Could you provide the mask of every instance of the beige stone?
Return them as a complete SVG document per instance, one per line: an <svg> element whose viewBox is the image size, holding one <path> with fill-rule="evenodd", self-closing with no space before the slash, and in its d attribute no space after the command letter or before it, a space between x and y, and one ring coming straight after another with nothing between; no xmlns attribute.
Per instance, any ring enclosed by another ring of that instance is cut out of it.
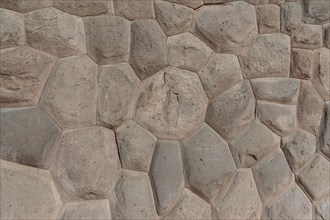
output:
<svg viewBox="0 0 330 220"><path fill-rule="evenodd" d="M279 32L280 30L280 7L276 5L270 4L266 4L268 5L262 5L256 6L256 14L257 18L258 28L260 34L270 33Z"/></svg>
<svg viewBox="0 0 330 220"><path fill-rule="evenodd" d="M291 35L302 25L302 8L299 2L286 2L282 5L281 6L281 32L286 34Z"/></svg>
<svg viewBox="0 0 330 220"><path fill-rule="evenodd" d="M259 5L261 5L268 4L268 0L245 0L246 2L256 6Z"/></svg>
<svg viewBox="0 0 330 220"><path fill-rule="evenodd" d="M153 0L113 0L114 6L115 11L116 15L123 17L129 20L142 19L150 19L155 18L155 14L153 6Z"/></svg>
<svg viewBox="0 0 330 220"><path fill-rule="evenodd" d="M330 5L328 1L329 0L306 0L302 1L304 8L304 21L308 23L311 23L316 24L329 22L330 16Z"/></svg>
<svg viewBox="0 0 330 220"><path fill-rule="evenodd" d="M322 34L322 27L318 25L303 24L300 27L292 37L292 47L297 48L310 49L314 49L321 48L322 46L323 35Z"/></svg>
<svg viewBox="0 0 330 220"><path fill-rule="evenodd" d="M49 7L53 6L53 0L10 0L1 0L0 3L0 7L3 8L20 12L24 13L27 12L42 8Z"/></svg>
<svg viewBox="0 0 330 220"><path fill-rule="evenodd" d="M315 71L313 77L312 81L314 86L316 90L321 96L323 99L329 101L330 99L330 50L325 48L322 48L317 54L318 66Z"/></svg>
<svg viewBox="0 0 330 220"><path fill-rule="evenodd" d="M54 7L55 7L65 12L83 17L84 16L86 16L99 15L107 12L107 6L108 0L87 0L89 1L83 0L84 1L78 0L53 0L54 2Z"/></svg>
<svg viewBox="0 0 330 220"><path fill-rule="evenodd" d="M201 6L203 5L203 0L164 0L167 1L174 3L177 3L191 8L196 9Z"/></svg>
<svg viewBox="0 0 330 220"><path fill-rule="evenodd" d="M319 202L315 205L315 219L318 220L330 219L330 201L328 197L326 197L326 198Z"/></svg>
<svg viewBox="0 0 330 220"><path fill-rule="evenodd" d="M315 65L315 53L311 50L293 48L291 54L291 67L290 76L293 77L303 79L307 79L307 80L312 78Z"/></svg>
<svg viewBox="0 0 330 220"><path fill-rule="evenodd" d="M318 137L318 146L322 153L328 157L329 159L330 157L330 103L329 101L325 103L324 107L324 111L322 120L321 127Z"/></svg>
<svg viewBox="0 0 330 220"><path fill-rule="evenodd" d="M324 34L324 43L326 47L330 49L330 24L325 26L324 27L324 32L323 30Z"/></svg>

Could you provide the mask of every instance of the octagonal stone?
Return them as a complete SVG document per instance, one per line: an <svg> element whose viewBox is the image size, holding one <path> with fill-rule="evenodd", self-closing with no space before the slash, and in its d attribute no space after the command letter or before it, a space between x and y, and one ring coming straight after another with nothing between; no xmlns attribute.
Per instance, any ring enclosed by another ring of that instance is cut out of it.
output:
<svg viewBox="0 0 330 220"><path fill-rule="evenodd" d="M0 160L1 174L1 182L0 212L1 218L6 219L55 219L62 205L62 202L60 196L57 191L49 171L28 167L5 161Z"/></svg>
<svg viewBox="0 0 330 220"><path fill-rule="evenodd" d="M74 130L67 130L63 133L58 145L58 148L51 169L57 181L61 187L63 197L67 200L90 199L100 199L109 197L116 181L120 166L114 132L106 128L96 127L87 127Z"/></svg>
<svg viewBox="0 0 330 220"><path fill-rule="evenodd" d="M122 63L122 64L103 66L99 68L98 82L97 93L97 123L111 128L116 127L120 125L126 120L130 119L132 117L133 111L136 95L138 92L138 87L140 83L139 79L131 67L128 63Z"/></svg>
<svg viewBox="0 0 330 220"><path fill-rule="evenodd" d="M302 49L293 48L291 54L291 67L290 76L293 77L307 80L312 78L315 64L315 54L312 50Z"/></svg>
<svg viewBox="0 0 330 220"><path fill-rule="evenodd" d="M0 94L0 107L16 107L36 105L38 102L43 89L55 63L58 58L31 48L23 46L14 48L6 49L0 51L0 62L1 70L0 79L1 83Z"/></svg>
<svg viewBox="0 0 330 220"><path fill-rule="evenodd" d="M0 7L3 8L7 9L24 13L27 12L42 8L49 7L53 6L53 0L10 0L1 0L0 3Z"/></svg>
<svg viewBox="0 0 330 220"><path fill-rule="evenodd" d="M207 106L208 99L197 74L189 71L171 67L167 67L150 78L146 79L142 83L135 113L135 117L138 122L158 137L173 139L180 139L188 132L203 122Z"/></svg>
<svg viewBox="0 0 330 220"><path fill-rule="evenodd" d="M234 132L242 126L247 124L253 121L255 117L255 100L252 89L248 80L243 80L243 81L235 85L228 90L221 94L213 98L209 103L206 115L205 121L225 139L227 140L232 138Z"/></svg>
<svg viewBox="0 0 330 220"><path fill-rule="evenodd" d="M167 65L166 50L166 36L156 20L150 19L142 19L133 22L131 28L131 52L129 62L139 77L143 79L155 73L163 68ZM119 2L124 2L121 0L119 0Z"/></svg>
<svg viewBox="0 0 330 220"><path fill-rule="evenodd" d="M54 0L54 7L55 7L65 12L83 17L84 16L89 16L102 14L108 12L107 8L108 0L87 0L89 1L83 0L84 1L78 0Z"/></svg>
<svg viewBox="0 0 330 220"><path fill-rule="evenodd" d="M317 54L318 67L315 71L312 80L314 86L316 90L321 96L324 100L329 101L330 99L330 67L329 63L330 57L330 49L324 48L320 49L316 54Z"/></svg>
<svg viewBox="0 0 330 220"><path fill-rule="evenodd" d="M192 31L207 43L217 52L221 52L238 53L242 48L251 44L257 35L258 33L255 8L251 5L242 1L235 2L231 2L226 4L205 6L200 9L197 13L195 23Z"/></svg>
<svg viewBox="0 0 330 220"><path fill-rule="evenodd" d="M86 54L81 56L77 56L59 59L55 66L51 75L41 96L39 103L42 109L57 121L62 127L70 128L80 126L95 124L96 106L96 83L98 70L96 65Z"/></svg>
<svg viewBox="0 0 330 220"><path fill-rule="evenodd" d="M155 18L155 14L153 4L153 0L113 0L114 8L116 15L123 17L129 20L142 19L150 19Z"/></svg>
<svg viewBox="0 0 330 220"><path fill-rule="evenodd" d="M68 14L57 9L51 7L30 12L25 15L25 21L27 44L36 49L47 52L59 57L63 57L77 55L86 53L86 41L83 21L82 18Z"/></svg>
<svg viewBox="0 0 330 220"><path fill-rule="evenodd" d="M323 35L322 32L322 27L319 25L302 24L300 27L295 33L292 37L292 47L299 48L308 49L312 49L321 48L322 46Z"/></svg>
<svg viewBox="0 0 330 220"><path fill-rule="evenodd" d="M227 143L211 128L204 123L201 127L183 142L183 157L186 176L188 184L201 193L206 198L212 201L218 194L220 190L233 172L235 171L236 167Z"/></svg>

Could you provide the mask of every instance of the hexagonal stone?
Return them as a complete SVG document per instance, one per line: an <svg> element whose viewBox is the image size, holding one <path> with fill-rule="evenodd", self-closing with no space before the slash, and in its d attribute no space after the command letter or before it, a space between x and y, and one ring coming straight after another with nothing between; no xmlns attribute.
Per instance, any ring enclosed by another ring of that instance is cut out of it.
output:
<svg viewBox="0 0 330 220"><path fill-rule="evenodd" d="M62 210L60 215L61 219L70 220L82 220L89 219L98 220L111 219L111 214L110 212L109 201L106 199L102 200L98 200L86 201L76 202L66 203L62 209Z"/></svg>
<svg viewBox="0 0 330 220"><path fill-rule="evenodd" d="M302 9L300 4L296 2L286 2L282 5L281 6L281 32L286 34L290 35L296 31L301 25L303 23L302 20Z"/></svg>
<svg viewBox="0 0 330 220"><path fill-rule="evenodd" d="M206 115L205 121L223 137L227 140L231 138L236 130L254 120L255 116L255 100L252 89L248 80L243 80L243 81L235 85L228 90L221 94L213 98L209 103Z"/></svg>
<svg viewBox="0 0 330 220"><path fill-rule="evenodd" d="M330 49L330 25L326 25L324 28L324 43L326 47Z"/></svg>
<svg viewBox="0 0 330 220"><path fill-rule="evenodd" d="M1 208L0 214L2 219L55 219L62 205L62 202L51 177L49 171L24 166L0 160L1 173L1 195L0 200Z"/></svg>
<svg viewBox="0 0 330 220"><path fill-rule="evenodd" d="M155 150L150 170L150 175L152 183L155 192L154 192L157 210L160 216L165 213L174 206L180 197L185 185L182 163L181 159L180 146L179 141L163 140L158 140Z"/></svg>
<svg viewBox="0 0 330 220"><path fill-rule="evenodd" d="M69 0L71 1L65 0L54 0L54 7L55 7L65 12L76 15L81 16L89 16L102 14L107 12L107 6L108 0L90 0L86 1L76 0Z"/></svg>
<svg viewBox="0 0 330 220"><path fill-rule="evenodd" d="M251 82L254 93L257 99L260 100L272 101L281 103L294 104L297 102L299 90L300 88L300 82L299 80L281 77L272 77L268 78L264 78L252 79Z"/></svg>
<svg viewBox="0 0 330 220"><path fill-rule="evenodd" d="M0 96L0 107L15 107L37 105L38 102L43 89L55 63L57 58L48 54L32 49L33 48L22 46L24 47L17 47L0 51L0 62L1 70L0 79L1 83Z"/></svg>
<svg viewBox="0 0 330 220"><path fill-rule="evenodd" d="M212 200L218 195L219 191L223 186L233 172L235 171L236 167L227 143L211 128L208 125L204 124L187 139L183 143L183 156L187 181L192 187L198 191L205 197Z"/></svg>
<svg viewBox="0 0 330 220"><path fill-rule="evenodd" d="M177 3L191 8L196 9L201 6L203 5L203 0L164 0L166 1L174 3Z"/></svg>
<svg viewBox="0 0 330 220"><path fill-rule="evenodd" d="M24 19L22 14L18 13L8 10L0 8L0 21L1 19L0 34L1 38L0 43L0 47L3 48L7 48L16 46L20 45L24 45L25 41L25 36Z"/></svg>
<svg viewBox="0 0 330 220"><path fill-rule="evenodd" d="M242 67L243 75L246 78L270 77L289 76L290 68L290 40L289 36L279 33L274 34L267 34L259 35L253 45L246 50L240 57Z"/></svg>
<svg viewBox="0 0 330 220"><path fill-rule="evenodd" d="M316 150L316 137L313 135L303 130L299 129L293 133L286 137L282 138L282 148L285 155L292 170L296 172L297 171L315 154Z"/></svg>
<svg viewBox="0 0 330 220"><path fill-rule="evenodd" d="M141 19L133 22L131 28L131 54L129 60L131 65L139 77L143 79L151 75L160 70L167 65L166 50L166 36L156 20L148 19ZM131 0L134 2L139 2L141 1ZM117 2L125 2L120 0Z"/></svg>
<svg viewBox="0 0 330 220"><path fill-rule="evenodd" d="M191 24L193 20L193 14L195 12L191 9L187 7L177 4L170 3L165 1L155 1L155 8L156 18L163 30L167 36L170 36L178 34L189 31Z"/></svg>
<svg viewBox="0 0 330 220"><path fill-rule="evenodd" d="M236 173L226 185L226 189L222 191L217 199L214 204L215 210L217 216L220 220L233 219L260 219L261 214L262 210L262 203L258 194L258 192L253 176L251 169L239 169Z"/></svg>
<svg viewBox="0 0 330 220"><path fill-rule="evenodd" d="M311 196L314 200L316 200L329 193L330 191L330 165L329 161L325 159L325 158L318 154L316 154L315 158L311 161L309 165L302 170L298 175L298 181L302 184L305 189Z"/></svg>
<svg viewBox="0 0 330 220"><path fill-rule="evenodd" d="M50 115L63 127L72 127L89 125L95 123L96 102L95 98L96 94L97 66L87 55L81 55L83 56L78 56L59 59L55 66L51 75L41 96L39 104L43 110Z"/></svg>
<svg viewBox="0 0 330 220"><path fill-rule="evenodd" d="M311 50L293 48L291 54L291 66L290 77L293 77L303 79L311 79L313 75L313 73L315 62L315 56L313 51Z"/></svg>
<svg viewBox="0 0 330 220"><path fill-rule="evenodd" d="M238 132L233 139L229 144L233 157L238 167L251 167L253 166L272 150L280 146L280 137L275 134L264 125L257 120L249 124Z"/></svg>
<svg viewBox="0 0 330 220"><path fill-rule="evenodd" d="M148 19L155 18L155 14L153 6L153 0L113 0L114 6L115 11L116 15L123 17L129 20L142 19Z"/></svg>
<svg viewBox="0 0 330 220"><path fill-rule="evenodd" d="M51 169L55 176L63 191L63 197L66 199L93 199L108 198L115 184L120 166L114 132L106 128L96 127L87 127L74 130L70 130L64 131L60 140L56 155Z"/></svg>
<svg viewBox="0 0 330 220"><path fill-rule="evenodd" d="M112 214L113 219L158 219L153 197L153 193L150 181L147 173L127 170L123 170L121 177L117 183L116 187L113 192L110 199L110 206Z"/></svg>
<svg viewBox="0 0 330 220"><path fill-rule="evenodd" d="M242 74L239 62L237 56L232 54L216 54L199 72L200 77L203 85L208 96L211 98L230 88L232 86L242 80Z"/></svg>
<svg viewBox="0 0 330 220"><path fill-rule="evenodd" d="M196 19L193 30L196 34L213 48L217 52L238 53L242 48L251 44L257 35L258 33L255 10L253 6L247 3L240 1L232 2L226 4L205 6L203 7L197 12Z"/></svg>
<svg viewBox="0 0 330 220"><path fill-rule="evenodd" d="M292 47L308 49L314 49L322 47L322 37L323 39L322 31L322 27L318 25L315 25L303 24L292 37Z"/></svg>
<svg viewBox="0 0 330 220"><path fill-rule="evenodd" d="M151 162L154 150L156 144L157 138L150 133L134 121L130 121L115 130L116 136L122 167L126 169L148 172Z"/></svg>
<svg viewBox="0 0 330 220"><path fill-rule="evenodd" d="M326 197L326 198L319 202L315 205L315 219L318 220L330 219L330 202L329 197Z"/></svg>
<svg viewBox="0 0 330 220"><path fill-rule="evenodd" d="M275 201L266 205L262 217L262 219L278 220L279 219L312 219L312 204L304 193L296 183L292 188L287 191L284 196Z"/></svg>
<svg viewBox="0 0 330 220"><path fill-rule="evenodd" d="M265 202L278 193L284 191L287 186L294 182L294 176L286 159L280 148L252 168L254 176L260 197L263 202Z"/></svg>
<svg viewBox="0 0 330 220"><path fill-rule="evenodd" d="M304 21L308 23L312 23L315 24L329 22L330 16L330 6L328 0L305 0L303 1L302 1L304 8Z"/></svg>
<svg viewBox="0 0 330 220"><path fill-rule="evenodd" d="M87 50L88 55L97 63L102 65L115 63L128 62L129 57L130 43L130 24L127 20L117 16L102 15L100 16L96 16L88 17L84 18L85 30L86 30Z"/></svg>
<svg viewBox="0 0 330 220"><path fill-rule="evenodd" d="M142 82L142 83L135 113L135 117L138 122L158 137L165 138L180 139L188 132L203 122L207 106L208 100L201 83L197 74L189 71L170 67L168 67Z"/></svg>
<svg viewBox="0 0 330 220"><path fill-rule="evenodd" d="M128 63L122 63L122 64L103 66L99 68L98 82L97 95L97 123L103 125L110 127L115 127L120 125L126 120L130 119L132 116L134 106L134 102L136 95L138 91L138 87L140 83L139 79L131 67Z"/></svg>
<svg viewBox="0 0 330 220"><path fill-rule="evenodd" d="M178 203L164 218L166 220L176 219L180 220L191 219L210 219L212 218L211 211L211 206L202 199L187 189L184 189L184 190L181 197L179 202Z"/></svg>
<svg viewBox="0 0 330 220"><path fill-rule="evenodd" d="M314 73L312 81L315 88L324 100L330 100L330 67L329 63L330 57L330 50L325 48L323 48L317 53L318 63L318 67Z"/></svg>
<svg viewBox="0 0 330 220"><path fill-rule="evenodd" d="M46 8L30 12L25 15L25 22L27 43L31 46L39 50L47 52L59 57L63 57L77 55L86 53L86 42L83 19L66 13L54 8Z"/></svg>
<svg viewBox="0 0 330 220"><path fill-rule="evenodd" d="M330 158L330 102L326 102L324 106L324 112L323 116L322 121L320 132L318 139L318 145L321 151L329 158Z"/></svg>
<svg viewBox="0 0 330 220"><path fill-rule="evenodd" d="M268 4L266 5L262 5L256 6L256 14L257 18L258 28L260 34L269 33L279 32L280 28L280 7L276 5Z"/></svg>
<svg viewBox="0 0 330 220"><path fill-rule="evenodd" d="M324 102L322 98L320 96L316 91L310 81L301 81L301 85L297 106L297 118L299 123L299 127L313 134L315 134L319 131L321 122Z"/></svg>
<svg viewBox="0 0 330 220"><path fill-rule="evenodd" d="M43 112L39 108L31 107L32 108L1 109L0 114L1 122L0 126L1 154L1 159L7 160L26 165L28 165L40 168L49 168L51 157L55 150L54 146L61 132L57 125Z"/></svg>
<svg viewBox="0 0 330 220"><path fill-rule="evenodd" d="M257 101L256 113L261 122L263 123L269 128L277 134L281 136L284 136L289 134L294 131L297 127L297 118L296 114L297 108L295 105L286 105L269 102L259 101Z"/></svg>
<svg viewBox="0 0 330 220"><path fill-rule="evenodd" d="M19 0L1 0L0 3L0 7L24 13L30 11L32 11L38 9L47 7L51 7L53 4L53 0L23 0L25 1Z"/></svg>

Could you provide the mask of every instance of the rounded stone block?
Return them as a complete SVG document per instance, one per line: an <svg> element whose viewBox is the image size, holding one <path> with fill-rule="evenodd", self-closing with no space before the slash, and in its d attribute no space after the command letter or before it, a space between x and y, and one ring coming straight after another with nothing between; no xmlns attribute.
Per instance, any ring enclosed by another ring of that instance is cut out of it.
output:
<svg viewBox="0 0 330 220"><path fill-rule="evenodd" d="M150 19L155 18L155 14L153 4L153 0L113 0L114 8L116 15L123 17L129 20L142 19Z"/></svg>
<svg viewBox="0 0 330 220"><path fill-rule="evenodd" d="M329 0L303 0L302 3L304 11L304 16L303 18L306 23L316 24L320 24L329 22L330 16L330 5L328 1Z"/></svg>
<svg viewBox="0 0 330 220"><path fill-rule="evenodd" d="M300 27L292 37L292 47L297 48L310 49L314 49L321 48L322 46L323 35L322 34L322 27L318 25L303 24Z"/></svg>
<svg viewBox="0 0 330 220"><path fill-rule="evenodd" d="M285 2L285 3L281 5L281 32L286 34L291 35L303 24L302 19L302 8L299 2Z"/></svg>
<svg viewBox="0 0 330 220"><path fill-rule="evenodd" d="M312 78L314 69L316 64L315 63L315 54L312 50L302 49L293 48L291 52L291 66L290 77L298 78L301 79L305 79L307 80Z"/></svg>
<svg viewBox="0 0 330 220"><path fill-rule="evenodd" d="M270 33L274 33L279 32L280 28L280 7L276 5L270 4L265 4L267 5L262 5L256 6L256 14L257 18L258 28L260 34Z"/></svg>
<svg viewBox="0 0 330 220"><path fill-rule="evenodd" d="M3 8L7 9L24 13L27 12L42 8L49 7L53 6L53 0L10 0L1 0L0 3L0 7Z"/></svg>
<svg viewBox="0 0 330 220"><path fill-rule="evenodd" d="M108 12L107 8L108 0L87 0L89 1L83 0L53 0L54 2L54 7L55 7L65 12L79 16L84 17L82 16L86 16L99 15Z"/></svg>

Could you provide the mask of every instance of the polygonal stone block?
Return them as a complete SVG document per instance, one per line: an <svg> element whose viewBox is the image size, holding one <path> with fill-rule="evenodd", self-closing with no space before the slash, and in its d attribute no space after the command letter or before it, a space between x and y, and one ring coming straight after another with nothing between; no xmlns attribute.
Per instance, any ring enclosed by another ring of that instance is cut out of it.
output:
<svg viewBox="0 0 330 220"><path fill-rule="evenodd" d="M265 4L267 5L262 5L256 6L256 14L257 18L258 28L260 34L279 32L280 28L280 7L276 5L270 4Z"/></svg>
<svg viewBox="0 0 330 220"><path fill-rule="evenodd" d="M324 32L323 30L324 34L324 43L326 47L330 49L330 24L325 26L324 27Z"/></svg>
<svg viewBox="0 0 330 220"><path fill-rule="evenodd" d="M330 201L329 197L326 197L326 198L315 204L315 219L318 220L330 219Z"/></svg>
<svg viewBox="0 0 330 220"><path fill-rule="evenodd" d="M304 15L304 21L308 23L317 24L322 23L329 22L330 16L330 5L328 0L303 0L302 3L303 3Z"/></svg>
<svg viewBox="0 0 330 220"><path fill-rule="evenodd" d="M300 27L303 22L302 21L302 10L301 5L297 2L286 2L282 5L281 6L281 32L286 34L291 35Z"/></svg>
<svg viewBox="0 0 330 220"><path fill-rule="evenodd" d="M330 67L329 63L330 57L330 49L324 48L317 52L318 69L317 67L315 71L312 80L314 86L316 90L321 96L324 100L329 101L330 99Z"/></svg>
<svg viewBox="0 0 330 220"><path fill-rule="evenodd" d="M313 51L311 50L293 48L291 54L291 66L290 77L293 77L307 80L312 78L315 64L315 56Z"/></svg>
<svg viewBox="0 0 330 220"><path fill-rule="evenodd" d="M322 119L320 131L318 137L318 146L322 153L328 157L330 160L330 103L329 101L325 103L324 108L323 118Z"/></svg>
<svg viewBox="0 0 330 220"><path fill-rule="evenodd" d="M84 16L89 16L102 14L107 12L107 6L108 0L87 0L89 1L83 0L84 1L78 0L54 0L54 7L55 7L65 12L83 17Z"/></svg>
<svg viewBox="0 0 330 220"><path fill-rule="evenodd" d="M164 0L166 1L174 3L177 3L191 8L196 9L202 5L203 5L203 0Z"/></svg>
<svg viewBox="0 0 330 220"><path fill-rule="evenodd" d="M25 1L19 0L1 0L0 3L0 7L3 8L7 9L24 13L27 12L42 8L49 7L53 6L53 0L23 0Z"/></svg>
<svg viewBox="0 0 330 220"><path fill-rule="evenodd" d="M116 15L123 17L129 20L142 19L150 19L155 18L155 14L153 6L153 0L113 0L114 6L115 11Z"/></svg>
<svg viewBox="0 0 330 220"><path fill-rule="evenodd" d="M318 25L303 24L300 27L292 37L292 47L296 48L311 49L321 48L322 46L323 35L322 34L322 27Z"/></svg>

